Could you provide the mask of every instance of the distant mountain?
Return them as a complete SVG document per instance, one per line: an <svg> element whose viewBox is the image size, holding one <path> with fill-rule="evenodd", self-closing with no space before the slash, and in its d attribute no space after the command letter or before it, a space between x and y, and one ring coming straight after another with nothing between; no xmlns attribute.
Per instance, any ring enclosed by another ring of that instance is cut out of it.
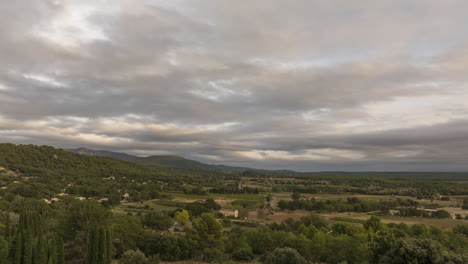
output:
<svg viewBox="0 0 468 264"><path fill-rule="evenodd" d="M124 153L115 152L103 150L94 150L86 148L78 148L76 149L69 149L67 150L78 154L93 156L104 156L111 157L123 160L128 160L126 161L134 160L140 157L132 155L131 155Z"/></svg>
<svg viewBox="0 0 468 264"><path fill-rule="evenodd" d="M173 155L157 155L159 156L139 157L131 161L135 161L134 162L149 166L155 166L168 167L184 169L195 170L212 170L212 165L205 164L197 161L186 159L182 157Z"/></svg>
<svg viewBox="0 0 468 264"><path fill-rule="evenodd" d="M179 156L171 155L160 155L144 157L140 157L123 153L109 151L103 150L95 150L84 148L80 148L76 149L69 149L69 151L80 154L95 156L106 156L124 160L130 161L144 165L149 166L153 166L175 168L186 170L205 171L235 172L242 172L248 170L255 170L255 169L244 167L237 167L222 165L215 165L207 164L193 160L187 159Z"/></svg>

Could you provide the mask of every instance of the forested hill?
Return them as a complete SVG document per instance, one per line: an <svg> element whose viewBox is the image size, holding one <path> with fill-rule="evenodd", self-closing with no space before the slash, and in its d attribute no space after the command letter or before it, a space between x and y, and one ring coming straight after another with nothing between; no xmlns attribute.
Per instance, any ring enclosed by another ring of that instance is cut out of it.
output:
<svg viewBox="0 0 468 264"><path fill-rule="evenodd" d="M17 195L30 198L49 198L54 197L60 193L64 193L74 196L79 196L99 198L107 197L111 199L114 195L115 201L120 201L120 196L125 191L143 199L155 198L155 190L180 188L181 184L190 184L206 186L210 184L220 184L227 175L221 173L199 172L152 166L147 166L128 161L121 160L110 157L83 155L48 146L20 145L0 143L0 193L0 197L7 195L12 196ZM228 175L233 178L236 175Z"/></svg>
<svg viewBox="0 0 468 264"><path fill-rule="evenodd" d="M221 165L215 165L207 164L193 160L187 159L179 156L173 155L160 155L154 156L142 157L131 155L124 153L115 152L103 150L95 150L84 148L80 148L76 149L70 149L69 151L80 154L95 156L106 156L124 160L130 161L148 166L166 167L186 170L199 171L209 171L232 172L241 172L247 170L252 170L251 168L241 167L237 167Z"/></svg>
<svg viewBox="0 0 468 264"><path fill-rule="evenodd" d="M27 175L45 175L43 174L51 175L58 174L65 175L69 174L78 175L91 175L98 176L121 175L131 176L132 175L156 175L157 173L155 169L148 168L142 165L109 157L104 157L81 155L60 149L57 149L49 146L19 145L4 143L0 145L0 166L12 171Z"/></svg>

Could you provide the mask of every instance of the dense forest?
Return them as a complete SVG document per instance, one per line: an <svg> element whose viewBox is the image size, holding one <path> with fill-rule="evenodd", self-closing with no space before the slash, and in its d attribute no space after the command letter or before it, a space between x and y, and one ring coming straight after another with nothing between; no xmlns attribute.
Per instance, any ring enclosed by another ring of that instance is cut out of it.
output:
<svg viewBox="0 0 468 264"><path fill-rule="evenodd" d="M378 175L371 173L345 175L341 173L287 174L250 170L239 172L197 171L166 167L148 166L109 157L82 155L47 146L0 144L0 263L27 264L108 264L112 263L133 264L147 264L180 261L264 263L270 264L287 263L468 263L468 222L462 218L454 220L444 204L452 203L457 212L464 212L468 203L466 174L428 175L403 175L395 174ZM416 222L426 219L456 223L452 228L437 227L421 223L388 222L390 211L395 211L393 218L412 219ZM339 214L365 213L363 220L343 217ZM239 211L239 218L227 214L230 209ZM326 218L323 213L335 214L342 217ZM274 220L279 215L292 216ZM408 195L403 198L395 195Z"/></svg>

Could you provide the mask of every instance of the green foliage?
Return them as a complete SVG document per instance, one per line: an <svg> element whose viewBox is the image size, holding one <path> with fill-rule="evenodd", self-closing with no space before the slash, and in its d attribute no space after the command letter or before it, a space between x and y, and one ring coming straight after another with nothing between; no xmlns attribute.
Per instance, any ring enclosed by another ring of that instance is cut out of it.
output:
<svg viewBox="0 0 468 264"><path fill-rule="evenodd" d="M175 261L188 259L192 257L192 249L185 237L180 235L168 233L153 233L147 240L145 244L145 254L152 256L159 256L161 260L168 261Z"/></svg>
<svg viewBox="0 0 468 264"><path fill-rule="evenodd" d="M444 210L437 210L437 211L432 213L432 217L437 218L443 219L446 218L451 218L451 217L450 213Z"/></svg>
<svg viewBox="0 0 468 264"><path fill-rule="evenodd" d="M232 257L234 260L241 261L250 261L254 259L255 257L253 254L251 249L249 248L241 248L236 250L232 253Z"/></svg>
<svg viewBox="0 0 468 264"><path fill-rule="evenodd" d="M270 254L269 254L264 263L267 264L307 264L307 260L298 253L295 249L289 248L277 248Z"/></svg>
<svg viewBox="0 0 468 264"><path fill-rule="evenodd" d="M231 208L244 209L242 208L251 209L255 209L261 207L263 207L264 202L263 201L249 200L236 200L223 207L226 208Z"/></svg>
<svg viewBox="0 0 468 264"><path fill-rule="evenodd" d="M136 251L132 250L128 250L123 254L121 259L120 259L119 263L124 264L148 264L148 259L145 255L145 254L138 250Z"/></svg>
<svg viewBox="0 0 468 264"><path fill-rule="evenodd" d="M177 211L174 216L174 220L178 222L183 225L187 224L189 222L190 218L189 214L187 210L183 210L181 211Z"/></svg>
<svg viewBox="0 0 468 264"><path fill-rule="evenodd" d="M294 191L291 196L291 198L295 201L300 199L301 197L301 196L300 192L296 191Z"/></svg>
<svg viewBox="0 0 468 264"><path fill-rule="evenodd" d="M463 200L462 209L467 210L468 210L468 198L466 198Z"/></svg>
<svg viewBox="0 0 468 264"><path fill-rule="evenodd" d="M200 218L195 219L192 224L194 226L190 235L190 239L197 243L198 250L202 251L207 248L212 249L223 249L222 230L222 225L219 223L217 221L213 214L207 213L203 213Z"/></svg>
<svg viewBox="0 0 468 264"><path fill-rule="evenodd" d="M0 238L0 263L7 263L8 259L9 251L9 247L7 239L6 241L1 235Z"/></svg>
<svg viewBox="0 0 468 264"><path fill-rule="evenodd" d="M246 230L245 235L249 245L252 249L253 253L258 254L263 254L274 249L272 236L272 233L265 227L255 229L251 230Z"/></svg>
<svg viewBox="0 0 468 264"><path fill-rule="evenodd" d="M148 235L148 230L143 228L143 223L141 217L126 215L114 214L111 221L113 228L113 234L116 241L116 255L119 256L124 252L128 250L139 248L143 248L143 243L145 239Z"/></svg>
<svg viewBox="0 0 468 264"><path fill-rule="evenodd" d="M459 225L456 227L455 227L453 231L456 233L459 233L464 235L468 237L468 224L463 224L465 225Z"/></svg>
<svg viewBox="0 0 468 264"><path fill-rule="evenodd" d="M204 202L197 202L191 203L186 205L185 209L189 212L191 216L195 217L200 216L204 213L208 213L217 210L221 209L221 206L216 203L213 199L208 199Z"/></svg>
<svg viewBox="0 0 468 264"><path fill-rule="evenodd" d="M342 235L346 235L352 237L357 233L356 227L346 223L335 223L337 224L333 225L332 230L334 234Z"/></svg>
<svg viewBox="0 0 468 264"><path fill-rule="evenodd" d="M327 239L325 250L325 253L323 257L328 263L339 263L343 262L360 264L358 263L365 263L369 257L368 255L369 253L366 241L368 239L364 236L357 236L337 235L339 236L334 236Z"/></svg>
<svg viewBox="0 0 468 264"><path fill-rule="evenodd" d="M172 226L174 222L172 218L161 213L155 212L150 212L146 214L145 214L143 218L143 224L148 227L153 229L160 230L166 230Z"/></svg>
<svg viewBox="0 0 468 264"><path fill-rule="evenodd" d="M382 225L379 217L372 215L364 224L364 228L365 228L368 230L377 231L381 229L382 227Z"/></svg>
<svg viewBox="0 0 468 264"><path fill-rule="evenodd" d="M223 251L218 248L204 248L203 251L203 260L207 262L211 262L222 263L224 259L224 255Z"/></svg>
<svg viewBox="0 0 468 264"><path fill-rule="evenodd" d="M86 237L91 228L98 227L109 226L109 221L111 214L109 210L104 207L100 205L95 201L91 200L84 200L82 201L77 201L70 204L63 220L62 225L67 239L69 239L77 236L77 233L83 233Z"/></svg>
<svg viewBox="0 0 468 264"><path fill-rule="evenodd" d="M444 251L441 245L436 241L429 239L423 239L405 238L397 241L393 246L382 258L379 262L379 264L395 264L403 263L426 264L460 263L460 264L468 262L468 256L454 255Z"/></svg>
<svg viewBox="0 0 468 264"><path fill-rule="evenodd" d="M322 193L403 194L422 197L438 197L442 194L449 198L447 203L456 201L453 194L467 194L466 185L457 183L467 180L463 174L421 174L391 173L387 174L369 173L324 173L308 174L285 172L272 173L259 171L227 174L209 171L184 171L166 168L149 167L104 157L83 156L48 147L6 145L0 143L0 164L8 169L0 171L0 185L7 187L0 192L0 236L0 263L55 264L110 263L112 257L123 263L156 263L163 261L189 261L200 260L222 262L225 256L231 256L234 261L252 261L256 256L267 261L330 263L456 263L467 263L468 233L466 225L460 225L451 231L422 225L384 224L374 215L368 220L350 220L346 218L332 218L340 221L361 223L365 225L341 223L328 227L327 221L315 213L297 220L288 219L280 223L267 224L247 221L232 221L232 228L227 221L213 217L221 207L213 199L222 197L236 202L230 205L243 208L242 213L264 205L265 199L276 200L261 193L266 190L293 191L300 196L304 193ZM378 199L357 198L299 199L292 201L280 201L279 206L284 209L304 209L318 212L373 211L387 212L390 208L403 208L402 212L418 213L424 202L396 198ZM159 198L155 203L134 204L112 208L119 203L124 193L129 193L128 201L143 201ZM173 223L172 214L177 222L186 224L183 232L166 231ZM60 201L47 204L41 199L56 197L64 188L70 197L60 196ZM167 203L165 209L179 211L156 213L150 208L159 203ZM201 200L208 199L202 202L188 203L173 201L171 197ZM121 209L132 205L137 215L120 214ZM103 206L94 201L105 196L110 201ZM431 217L447 217L447 212L435 212ZM86 196L89 200L77 201L74 196ZM193 217L193 225L189 224L189 216ZM184 207L184 212L174 207ZM183 194L184 190L193 194ZM113 215L112 210L120 212Z"/></svg>
<svg viewBox="0 0 468 264"><path fill-rule="evenodd" d="M88 238L87 263L88 264L111 264L112 258L112 239L111 234L108 228L100 227L93 227L90 231Z"/></svg>
<svg viewBox="0 0 468 264"><path fill-rule="evenodd" d="M333 200L327 199L327 200L305 199L300 200L297 192L292 194L297 196L291 201L280 200L278 203L278 207L282 210L286 209L291 210L296 210L300 209L319 212L366 212L375 211L388 212L388 210L394 208L404 205L418 205L418 203L409 199L404 200L402 199L397 199L393 201L384 200L376 201L363 200L355 197L349 198L345 201L341 200Z"/></svg>

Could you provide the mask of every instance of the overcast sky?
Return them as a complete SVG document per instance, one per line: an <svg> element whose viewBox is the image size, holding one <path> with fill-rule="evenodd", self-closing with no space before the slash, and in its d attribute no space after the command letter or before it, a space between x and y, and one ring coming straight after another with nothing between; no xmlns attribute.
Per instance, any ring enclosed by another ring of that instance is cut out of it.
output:
<svg viewBox="0 0 468 264"><path fill-rule="evenodd" d="M378 0L123 0L17 0L0 2L0 142L47 145L65 148L85 147L125 152L138 155L174 154L209 163L276 169L282 168L304 171L337 170L369 170L468 171L468 2L461 0Z"/></svg>

